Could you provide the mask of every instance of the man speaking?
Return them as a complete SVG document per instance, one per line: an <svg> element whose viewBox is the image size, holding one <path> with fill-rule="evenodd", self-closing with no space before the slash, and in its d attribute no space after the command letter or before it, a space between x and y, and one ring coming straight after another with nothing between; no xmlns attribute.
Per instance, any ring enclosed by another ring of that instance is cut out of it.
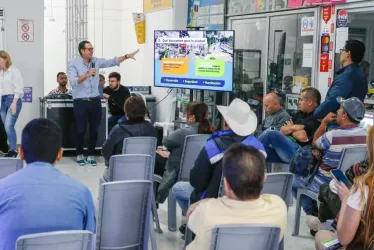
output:
<svg viewBox="0 0 374 250"><path fill-rule="evenodd" d="M84 137L88 123L90 128L87 155L87 163L91 166L96 166L97 164L94 155L102 115L101 108L101 101L98 89L99 79L98 69L119 66L119 64L128 59L134 59L139 50L129 54L120 57L107 60L107 59L93 57L94 49L89 41L83 41L79 44L78 49L81 56L71 60L68 64L68 76L72 89L74 114L76 125L76 141L77 161L78 165L82 166L86 164L86 161L83 154L83 149Z"/></svg>

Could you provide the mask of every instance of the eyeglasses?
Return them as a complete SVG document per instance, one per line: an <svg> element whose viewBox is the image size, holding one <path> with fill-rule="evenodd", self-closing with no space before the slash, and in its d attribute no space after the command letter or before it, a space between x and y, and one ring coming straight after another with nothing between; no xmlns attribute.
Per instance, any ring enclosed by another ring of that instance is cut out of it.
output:
<svg viewBox="0 0 374 250"><path fill-rule="evenodd" d="M87 51L93 52L94 50L94 48L86 48L83 50L89 50Z"/></svg>
<svg viewBox="0 0 374 250"><path fill-rule="evenodd" d="M345 51L347 50L345 48L341 48L343 49L340 49L340 53L344 52Z"/></svg>

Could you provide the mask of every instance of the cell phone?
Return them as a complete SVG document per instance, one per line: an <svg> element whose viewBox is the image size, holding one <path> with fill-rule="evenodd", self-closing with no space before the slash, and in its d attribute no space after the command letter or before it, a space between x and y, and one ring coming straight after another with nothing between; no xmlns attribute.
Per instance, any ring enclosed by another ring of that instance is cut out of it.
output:
<svg viewBox="0 0 374 250"><path fill-rule="evenodd" d="M333 170L330 171L330 172L333 176L335 180L339 183L344 183L347 187L349 190L352 186L352 184L347 178L341 170L337 169Z"/></svg>

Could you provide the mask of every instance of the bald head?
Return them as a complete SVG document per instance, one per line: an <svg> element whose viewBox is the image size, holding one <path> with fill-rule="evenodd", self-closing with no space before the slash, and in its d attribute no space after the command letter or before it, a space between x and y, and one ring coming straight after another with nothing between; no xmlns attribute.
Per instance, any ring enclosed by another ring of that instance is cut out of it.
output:
<svg viewBox="0 0 374 250"><path fill-rule="evenodd" d="M266 95L263 100L264 108L266 112L267 113L271 115L272 114L278 111L282 108L280 102L279 96L275 93L270 93Z"/></svg>

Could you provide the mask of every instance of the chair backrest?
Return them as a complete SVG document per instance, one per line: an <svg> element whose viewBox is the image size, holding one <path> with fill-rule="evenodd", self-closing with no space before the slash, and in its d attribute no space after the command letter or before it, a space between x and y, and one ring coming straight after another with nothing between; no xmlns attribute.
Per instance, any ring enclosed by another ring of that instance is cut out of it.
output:
<svg viewBox="0 0 374 250"><path fill-rule="evenodd" d="M23 168L23 162L21 159L13 158L0 158L0 179L5 177Z"/></svg>
<svg viewBox="0 0 374 250"><path fill-rule="evenodd" d="M94 233L87 231L73 231L61 231L44 233L34 234L22 236L17 240L16 246L16 250L51 250L49 249L58 250L67 250L65 249L74 250L92 250L94 246Z"/></svg>
<svg viewBox="0 0 374 250"><path fill-rule="evenodd" d="M212 232L211 245L211 250L226 250L228 249L233 250L250 249L250 246L257 246L253 249L270 250L278 250L279 245L280 229L279 227L275 227L263 225L250 224L248 225L223 225L215 227Z"/></svg>
<svg viewBox="0 0 374 250"><path fill-rule="evenodd" d="M130 138L125 138L123 144L122 154L143 154L152 156L152 166L154 166L156 150L157 148L157 138L153 137L128 137Z"/></svg>
<svg viewBox="0 0 374 250"><path fill-rule="evenodd" d="M109 182L101 185L99 193L99 208L97 224L96 245L97 250L111 249L126 250L148 249L148 245L150 218L150 195L151 181L122 181L120 182Z"/></svg>
<svg viewBox="0 0 374 250"><path fill-rule="evenodd" d="M181 162L179 174L178 181L188 181L189 179L190 171L194 166L195 161L203 148L206 142L211 136L212 135L204 134L199 134L195 135L190 135L185 138L184 146L181 158Z"/></svg>
<svg viewBox="0 0 374 250"><path fill-rule="evenodd" d="M360 162L366 158L367 156L367 147L365 146L356 146L358 147L354 147L344 148L344 149L341 156L340 161L338 168L339 169L344 173L348 168L355 164Z"/></svg>
<svg viewBox="0 0 374 250"><path fill-rule="evenodd" d="M267 174L267 177L264 184L261 194L272 194L277 195L283 199L287 206L287 210L289 208L292 194L293 173L285 172L283 173L273 173Z"/></svg>
<svg viewBox="0 0 374 250"><path fill-rule="evenodd" d="M274 194L279 196L284 200L286 204L288 209L290 204L291 198L293 175L292 173L269 173L271 174L267 174L267 177L264 184L261 194ZM223 180L223 176L222 176L218 194L219 198L220 197L227 195L225 193Z"/></svg>
<svg viewBox="0 0 374 250"><path fill-rule="evenodd" d="M108 181L115 181L138 180L147 180L151 181L153 177L152 166L152 157L149 155L144 155L138 154L136 155L130 154L126 155L115 155L110 158L109 167L109 172Z"/></svg>

